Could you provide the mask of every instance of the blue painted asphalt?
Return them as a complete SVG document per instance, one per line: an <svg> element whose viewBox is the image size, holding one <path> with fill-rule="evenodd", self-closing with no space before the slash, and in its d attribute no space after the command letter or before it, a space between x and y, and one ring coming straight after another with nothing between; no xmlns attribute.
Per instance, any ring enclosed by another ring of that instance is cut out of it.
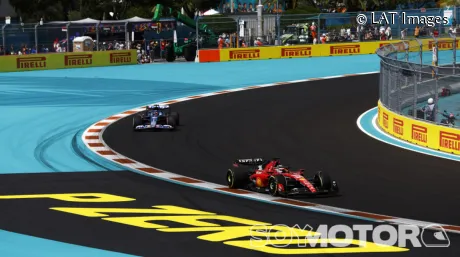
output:
<svg viewBox="0 0 460 257"><path fill-rule="evenodd" d="M25 235L9 232L10 231L0 230L0 250L1 256L8 257L31 257L29 256L38 257L50 257L54 256L63 257L80 257L85 256L89 257L93 256L102 257L136 257L134 256L115 252L111 252L97 249L74 245Z"/></svg>
<svg viewBox="0 0 460 257"><path fill-rule="evenodd" d="M329 57L320 58L230 62L222 63L189 63L157 64L94 68L7 73L0 73L0 155L4 161L0 163L0 173L62 172L83 171L95 171L117 169L115 166L101 167L82 158L78 153L79 138L78 134L91 124L112 114L146 104L185 96L253 85L326 76L375 71L380 69L377 55L363 55L361 56Z"/></svg>

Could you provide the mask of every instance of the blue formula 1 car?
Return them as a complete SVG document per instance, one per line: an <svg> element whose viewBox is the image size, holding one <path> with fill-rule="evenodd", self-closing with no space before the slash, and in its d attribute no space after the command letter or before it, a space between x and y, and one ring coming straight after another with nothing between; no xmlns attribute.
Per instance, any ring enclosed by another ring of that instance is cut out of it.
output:
<svg viewBox="0 0 460 257"><path fill-rule="evenodd" d="M176 128L179 124L179 114L176 112L171 112L169 105L150 105L146 106L146 110L140 113L136 114L133 118L133 131L152 130L172 130Z"/></svg>

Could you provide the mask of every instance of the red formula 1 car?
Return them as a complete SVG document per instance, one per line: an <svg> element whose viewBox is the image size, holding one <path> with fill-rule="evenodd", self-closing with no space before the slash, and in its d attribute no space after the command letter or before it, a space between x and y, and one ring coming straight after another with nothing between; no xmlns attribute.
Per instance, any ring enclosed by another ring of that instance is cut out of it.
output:
<svg viewBox="0 0 460 257"><path fill-rule="evenodd" d="M319 171L311 178L305 178L303 169L292 171L287 167L280 164L279 158L275 158L271 160L265 160L262 158L253 158L249 159L238 159L233 163L233 167L227 170L227 182L230 189L244 189L262 193L268 193L274 196L281 196L286 197L296 195L330 195L339 193L339 188L336 181L332 180L325 172Z"/></svg>

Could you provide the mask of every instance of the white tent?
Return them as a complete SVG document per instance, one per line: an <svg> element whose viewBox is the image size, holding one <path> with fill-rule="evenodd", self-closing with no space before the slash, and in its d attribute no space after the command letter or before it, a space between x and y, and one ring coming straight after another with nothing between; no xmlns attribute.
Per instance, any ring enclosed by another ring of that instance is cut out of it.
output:
<svg viewBox="0 0 460 257"><path fill-rule="evenodd" d="M71 21L71 23L80 24L96 24L100 21L98 20L93 19L89 18L84 19L75 21Z"/></svg>
<svg viewBox="0 0 460 257"><path fill-rule="evenodd" d="M133 17L132 18L123 20L125 22L137 23L138 22L151 22L151 20L149 19L141 18L137 16Z"/></svg>
<svg viewBox="0 0 460 257"><path fill-rule="evenodd" d="M207 16L219 14L219 12L213 9L211 9L202 14L205 16Z"/></svg>

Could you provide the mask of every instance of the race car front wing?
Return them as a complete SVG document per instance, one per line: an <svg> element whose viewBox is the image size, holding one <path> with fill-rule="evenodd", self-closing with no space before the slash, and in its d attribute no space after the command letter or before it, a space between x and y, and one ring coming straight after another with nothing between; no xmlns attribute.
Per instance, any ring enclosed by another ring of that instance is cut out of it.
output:
<svg viewBox="0 0 460 257"><path fill-rule="evenodd" d="M139 125L135 127L136 130L140 130L163 129L167 130L174 129L174 127L169 125L161 125L157 124L153 126L151 125Z"/></svg>

